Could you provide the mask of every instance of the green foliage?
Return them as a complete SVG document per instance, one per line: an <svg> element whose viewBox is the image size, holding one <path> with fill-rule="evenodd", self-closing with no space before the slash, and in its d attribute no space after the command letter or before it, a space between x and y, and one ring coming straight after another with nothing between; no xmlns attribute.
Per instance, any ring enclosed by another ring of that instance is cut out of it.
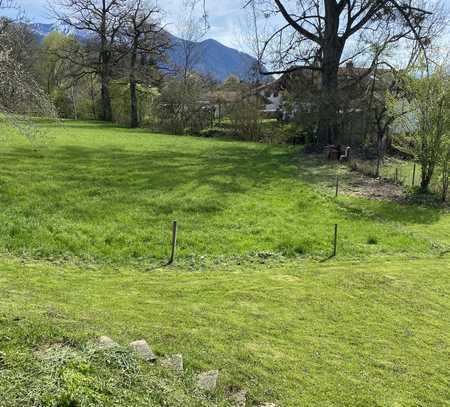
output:
<svg viewBox="0 0 450 407"><path fill-rule="evenodd" d="M263 133L262 122L262 117L261 110L263 106L262 102L259 98L253 97L246 97L230 106L229 111L229 116L232 127L240 139L247 140L258 141L261 137Z"/></svg>
<svg viewBox="0 0 450 407"><path fill-rule="evenodd" d="M232 129L224 127L209 127L202 130L201 130L199 134L204 137L210 138L213 137L231 137L235 135L235 131Z"/></svg>
<svg viewBox="0 0 450 407"><path fill-rule="evenodd" d="M113 110L113 118L114 122L123 125L129 125L130 121L130 90L128 82L116 81L111 84L110 88ZM139 122L142 126L154 124L156 120L155 113L157 108L156 108L155 104L159 94L158 89L138 84L137 89L138 102Z"/></svg>
<svg viewBox="0 0 450 407"><path fill-rule="evenodd" d="M73 103L70 98L66 89L61 88L57 88L53 90L50 96L57 110L60 117L65 118L73 118L74 114Z"/></svg>
<svg viewBox="0 0 450 407"><path fill-rule="evenodd" d="M213 114L204 98L208 90L206 82L199 76L195 74L191 74L184 79L174 78L168 79L161 90L161 94L157 101L157 112L158 124L161 130L171 132L177 134L196 134L211 124L213 118Z"/></svg>
<svg viewBox="0 0 450 407"><path fill-rule="evenodd" d="M224 82L222 88L228 90L237 90L237 91L241 90L242 86L241 82L239 77L235 75L230 75Z"/></svg>
<svg viewBox="0 0 450 407"><path fill-rule="evenodd" d="M419 71L404 75L402 86L403 90L402 99L391 98L391 109L398 109L398 104L406 105L409 113L401 118L405 127L414 138L414 142L411 146L417 159L421 165L421 188L422 192L428 191L435 169L442 161L447 151L446 146L447 140L450 136L450 78L444 67L435 67L435 71L429 74L430 67L418 67Z"/></svg>

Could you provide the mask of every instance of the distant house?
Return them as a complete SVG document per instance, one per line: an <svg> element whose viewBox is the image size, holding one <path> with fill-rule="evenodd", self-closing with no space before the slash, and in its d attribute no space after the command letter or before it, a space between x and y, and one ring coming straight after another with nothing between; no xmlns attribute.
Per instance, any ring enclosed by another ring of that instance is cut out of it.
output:
<svg viewBox="0 0 450 407"><path fill-rule="evenodd" d="M209 106L211 106L214 111L215 119L220 121L226 114L228 106L232 105L240 101L242 97L242 93L237 90L227 90L221 89L219 90L211 91L204 97L208 102Z"/></svg>
<svg viewBox="0 0 450 407"><path fill-rule="evenodd" d="M366 68L355 67L351 61L344 66L340 68L338 73L339 91L338 97L340 106L339 111L344 133L353 134L358 137L368 132L368 127L373 118L374 107L385 102L385 93L394 80L394 76L390 70L381 69L373 70ZM313 123L318 111L321 83L320 71L300 69L284 74L273 82L258 87L255 91L266 100L263 113L275 116L287 121L296 118L304 123Z"/></svg>
<svg viewBox="0 0 450 407"><path fill-rule="evenodd" d="M283 93L278 85L278 81L274 81L274 82L260 86L255 90L258 95L265 101L263 111L265 114L272 115L276 114L282 110L283 97Z"/></svg>

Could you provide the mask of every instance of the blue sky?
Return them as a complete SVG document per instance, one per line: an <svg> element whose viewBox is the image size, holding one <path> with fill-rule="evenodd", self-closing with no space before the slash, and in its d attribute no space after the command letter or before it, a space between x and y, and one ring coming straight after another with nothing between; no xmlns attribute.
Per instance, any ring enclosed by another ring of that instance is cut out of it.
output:
<svg viewBox="0 0 450 407"><path fill-rule="evenodd" d="M207 0L207 10L209 18L210 29L205 38L213 38L230 47L243 50L248 52L250 50L244 45L246 41L243 41L243 34L246 30L245 26L248 21L248 16L245 10L242 9L243 0ZM15 0L20 7L24 11L26 18L34 22L47 22L51 21L51 16L47 8L48 0ZM168 30L174 34L177 34L177 26L176 22L179 21L183 8L183 0L148 0L155 1L165 11ZM448 27L443 40L443 48L448 52L448 46L450 35L450 27ZM450 3L450 0L443 1Z"/></svg>
<svg viewBox="0 0 450 407"><path fill-rule="evenodd" d="M245 11L242 10L242 0L214 0L208 2L208 9L209 21L211 28L207 35L208 38L213 38L228 46L236 48L241 48L240 33L241 22L245 20ZM16 0L16 3L24 10L26 18L34 22L47 22L51 20L47 7L47 0ZM176 22L179 14L182 8L182 0L157 0L161 8L165 10L167 15L166 19L169 27L169 31L176 33Z"/></svg>

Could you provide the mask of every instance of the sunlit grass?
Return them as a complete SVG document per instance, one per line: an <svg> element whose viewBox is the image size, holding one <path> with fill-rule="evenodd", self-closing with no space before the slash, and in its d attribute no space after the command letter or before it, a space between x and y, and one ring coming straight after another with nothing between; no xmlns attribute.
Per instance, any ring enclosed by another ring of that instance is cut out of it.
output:
<svg viewBox="0 0 450 407"><path fill-rule="evenodd" d="M7 407L39 405L120 406L154 406L167 405L179 407L228 406L226 396L231 388L248 390L249 405L258 405L264 401L275 402L282 407L315 406L446 406L448 402L448 343L450 339L449 279L450 259L442 259L353 262L333 261L327 264L290 262L276 268L263 266L218 268L207 272L186 272L184 268L141 273L133 269L93 269L64 267L0 260L0 357L0 405ZM130 359L128 353L107 355L94 353L90 344L99 335L109 335L124 346L132 340L145 338L159 355L183 353L187 373L179 378ZM195 373L219 368L220 378L218 391L210 397L203 397L195 391ZM35 352L55 345L64 346L62 353L57 349L51 362L41 362ZM63 396L75 404L60 404ZM47 398L48 404L38 404Z"/></svg>
<svg viewBox="0 0 450 407"><path fill-rule="evenodd" d="M129 130L95 123L67 122L63 126L48 125L44 145L33 145L17 136L8 137L1 147L0 200L0 249L18 255L45 258L83 259L93 262L125 263L130 262L145 263L165 259L168 255L172 219L180 224L178 259L206 258L214 260L260 256L310 256L322 258L330 254L334 223L339 223L339 255L346 257L401 254L422 256L445 251L449 246L450 217L446 212L432 208L403 205L344 196L335 200L333 196L334 168L328 164L315 161L301 155L299 150L288 147L153 134L139 130ZM331 186L328 190L316 187L320 183ZM368 244L369 237L375 237L378 244Z"/></svg>

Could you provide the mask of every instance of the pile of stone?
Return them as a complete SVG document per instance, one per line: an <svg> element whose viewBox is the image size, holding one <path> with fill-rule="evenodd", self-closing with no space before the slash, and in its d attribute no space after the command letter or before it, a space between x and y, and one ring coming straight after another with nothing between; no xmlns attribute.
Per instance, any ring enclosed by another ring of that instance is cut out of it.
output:
<svg viewBox="0 0 450 407"><path fill-rule="evenodd" d="M182 374L184 370L183 361L183 356L180 354L169 355L162 358L158 358L146 341L142 339L130 343L129 346L138 357L147 362L152 363L157 363L162 367L173 371L178 374ZM212 393L216 390L219 378L219 370L212 370L197 374L197 382L196 386L198 390L205 392ZM244 390L239 390L230 394L229 398L235 407L247 407L247 392ZM98 338L98 346L104 349L110 349L121 346L108 336L102 336ZM256 407L279 407L274 404L270 403L266 403Z"/></svg>

